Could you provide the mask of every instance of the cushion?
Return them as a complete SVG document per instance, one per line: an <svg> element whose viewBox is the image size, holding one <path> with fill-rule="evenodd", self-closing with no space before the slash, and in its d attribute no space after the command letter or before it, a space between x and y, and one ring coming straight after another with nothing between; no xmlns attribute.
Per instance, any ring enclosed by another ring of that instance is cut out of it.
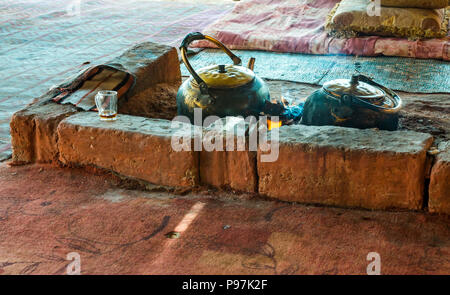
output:
<svg viewBox="0 0 450 295"><path fill-rule="evenodd" d="M396 37L405 37L409 39L432 38L441 38L447 36L448 13L449 11L445 9L427 9L409 8L381 7L381 12L380 16L369 16L367 12L371 0L343 0L332 10L328 17L325 27L330 34L335 36L348 38L360 35L372 35Z"/></svg>
<svg viewBox="0 0 450 295"><path fill-rule="evenodd" d="M450 0L381 0L381 5L384 6L400 7L421 8L435 9L444 8L448 6L450 2Z"/></svg>

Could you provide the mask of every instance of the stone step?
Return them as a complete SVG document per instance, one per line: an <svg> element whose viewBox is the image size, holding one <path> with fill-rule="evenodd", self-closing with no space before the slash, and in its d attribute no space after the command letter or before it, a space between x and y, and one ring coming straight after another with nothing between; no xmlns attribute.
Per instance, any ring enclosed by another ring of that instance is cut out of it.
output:
<svg viewBox="0 0 450 295"><path fill-rule="evenodd" d="M429 189L429 208L430 212L450 214L450 141L442 142L439 146L440 153L436 156L436 161L432 168Z"/></svg>
<svg viewBox="0 0 450 295"><path fill-rule="evenodd" d="M381 131L372 129L364 130L327 126L320 127L312 126L295 125L279 128L279 156L275 162L261 162L260 157L265 154L259 148L258 156L259 193L279 200L307 203L375 209L406 208L415 210L422 208L426 169L426 153L434 139L428 134L406 131Z"/></svg>
<svg viewBox="0 0 450 295"><path fill-rule="evenodd" d="M89 112L83 112L69 117L61 122L58 127L58 144L59 158L62 163L72 165L91 165L114 171L125 176L141 179L154 184L177 187L194 186L198 184L198 153L194 151L174 151L171 144L172 138L176 133L180 136L184 136L191 142L193 138L192 132L185 133L181 130L171 127L172 122L167 120L153 119L127 115L119 115L117 121L111 122L100 121L97 113Z"/></svg>
<svg viewBox="0 0 450 295"><path fill-rule="evenodd" d="M209 146L212 143L220 143L217 149L211 150L203 147L200 153L200 178L201 184L221 188L230 188L237 191L253 193L257 191L256 154L256 150L253 151L249 150L248 137L246 137L247 130L249 126L243 118L233 117L229 117L217 121L203 130L203 142Z"/></svg>
<svg viewBox="0 0 450 295"><path fill-rule="evenodd" d="M58 158L56 128L61 120L77 112L76 106L68 105L62 105L51 102L39 102L15 113L12 117L10 123L10 128L12 148L12 161L16 163L34 163L32 162L49 163L54 161Z"/></svg>
<svg viewBox="0 0 450 295"><path fill-rule="evenodd" d="M120 115L116 122L101 122L95 113L86 112L76 114L62 121L58 128L58 148L60 160L64 164L89 165L109 169L125 176L141 179L156 184L170 186L193 186L199 184L222 188L227 187L240 191L255 192L283 201L374 209L404 208L416 210L423 208L426 171L426 152L432 144L432 136L416 132L365 130L326 126L322 127L298 125L279 128L279 150L272 150L273 162L262 162L264 153L260 143L257 155L249 150L247 137L244 151L221 151L205 149L205 141L209 135L223 141L224 150L228 131L226 126L213 126L202 130L203 140L200 150L194 148L195 138L192 125L179 123L185 129L173 128L172 121L124 115ZM173 135L183 136L190 146L185 150L173 149L172 140ZM237 137L232 137L236 144Z"/></svg>
<svg viewBox="0 0 450 295"><path fill-rule="evenodd" d="M78 111L74 106L57 104L49 100L49 94L43 94L36 103L16 113L12 116L10 124L12 147L13 151L12 160L17 163L52 162L57 158L56 141L56 128L61 120ZM126 51L121 55L109 62L121 65L136 77L136 84L128 95L128 99L120 99L119 104L119 111L140 108L144 104L149 104L152 98L145 94L145 90L152 88L160 82L176 88L181 82L181 76L176 48L151 42L144 42ZM175 93L172 98L175 99Z"/></svg>

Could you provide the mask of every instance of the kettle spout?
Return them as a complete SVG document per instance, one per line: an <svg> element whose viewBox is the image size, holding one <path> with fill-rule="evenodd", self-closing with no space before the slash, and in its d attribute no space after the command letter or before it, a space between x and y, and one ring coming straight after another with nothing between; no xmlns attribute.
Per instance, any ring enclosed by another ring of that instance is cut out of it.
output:
<svg viewBox="0 0 450 295"><path fill-rule="evenodd" d="M255 58L253 57L251 57L248 62L247 67L249 69L253 71L255 62Z"/></svg>

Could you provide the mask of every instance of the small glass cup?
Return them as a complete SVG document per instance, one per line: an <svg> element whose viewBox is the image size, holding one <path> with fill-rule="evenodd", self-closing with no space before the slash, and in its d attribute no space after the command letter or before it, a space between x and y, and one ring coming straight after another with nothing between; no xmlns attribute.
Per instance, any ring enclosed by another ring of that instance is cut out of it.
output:
<svg viewBox="0 0 450 295"><path fill-rule="evenodd" d="M115 91L100 91L96 94L95 99L95 101L98 111L100 118L100 120L105 121L115 121L117 118L117 92Z"/></svg>

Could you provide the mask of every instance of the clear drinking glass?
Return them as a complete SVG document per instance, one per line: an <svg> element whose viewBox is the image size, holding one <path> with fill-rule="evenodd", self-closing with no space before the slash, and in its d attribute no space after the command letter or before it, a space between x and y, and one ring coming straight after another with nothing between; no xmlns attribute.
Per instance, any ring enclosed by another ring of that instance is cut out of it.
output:
<svg viewBox="0 0 450 295"><path fill-rule="evenodd" d="M100 120L105 121L113 121L117 119L117 92L115 91L100 91L95 95L95 100L98 111L100 118Z"/></svg>

